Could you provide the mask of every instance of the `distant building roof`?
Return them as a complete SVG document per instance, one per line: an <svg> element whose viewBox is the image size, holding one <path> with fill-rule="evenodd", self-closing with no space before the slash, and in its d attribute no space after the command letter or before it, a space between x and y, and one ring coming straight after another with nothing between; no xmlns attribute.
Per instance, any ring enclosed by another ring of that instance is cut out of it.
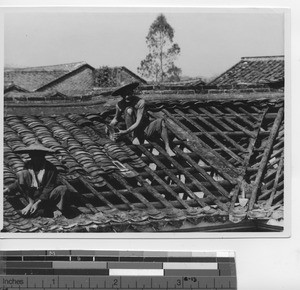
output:
<svg viewBox="0 0 300 290"><path fill-rule="evenodd" d="M4 70L4 76L5 82L12 82L17 85L29 91L35 91L53 82L58 80L63 77L64 77L73 72L85 66L87 66L94 70L94 68L85 62L77 62L71 63L57 65L45 66L34 67L20 68L9 68Z"/></svg>
<svg viewBox="0 0 300 290"><path fill-rule="evenodd" d="M18 92L28 92L27 90L19 86L12 82L5 82L4 85L4 93L13 92L11 91Z"/></svg>
<svg viewBox="0 0 300 290"><path fill-rule="evenodd" d="M206 84L204 80L201 78L195 78L193 79L189 79L183 80L176 82L164 82L159 84L159 85L166 86L175 86L173 87L180 86L186 86L186 87L198 85L204 85Z"/></svg>
<svg viewBox="0 0 300 290"><path fill-rule="evenodd" d="M136 81L142 84L147 84L147 81L142 78L124 66L120 66L112 67L104 66L97 69L96 68L95 82L96 86L104 88L105 87L114 87L127 84L131 82Z"/></svg>
<svg viewBox="0 0 300 290"><path fill-rule="evenodd" d="M242 57L240 61L232 67L210 82L208 85L221 87L224 86L249 85L254 85L269 84L281 82L283 87L284 77L284 56L261 56L259 57Z"/></svg>

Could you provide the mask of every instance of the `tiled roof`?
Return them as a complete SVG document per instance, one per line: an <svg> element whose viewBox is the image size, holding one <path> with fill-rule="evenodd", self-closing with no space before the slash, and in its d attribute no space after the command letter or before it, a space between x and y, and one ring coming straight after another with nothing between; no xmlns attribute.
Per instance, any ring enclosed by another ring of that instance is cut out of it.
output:
<svg viewBox="0 0 300 290"><path fill-rule="evenodd" d="M146 80L145 80L136 74L132 72L132 71L127 68L123 66L119 68L121 68L121 69L129 74L134 78L144 84L147 84Z"/></svg>
<svg viewBox="0 0 300 290"><path fill-rule="evenodd" d="M235 65L219 76L207 85L221 87L226 86L253 85L260 85L265 84L274 85L278 84L278 86L283 87L284 85L284 56L268 56L264 57L244 57Z"/></svg>
<svg viewBox="0 0 300 290"><path fill-rule="evenodd" d="M4 99L5 107L9 104L11 104L14 108L16 104L24 104L28 105L33 104L35 105L39 103L44 104L55 104L73 101L81 102L83 98L84 99L90 99L92 98L87 95L83 96L77 96L73 95L69 96L60 92L53 91L39 92L17 92L11 91L13 92L9 92L4 95Z"/></svg>
<svg viewBox="0 0 300 290"><path fill-rule="evenodd" d="M4 76L5 82L13 82L17 85L30 91L34 91L40 88L73 72L79 69L84 66L88 66L94 69L85 62L75 62L77 63L59 64L61 65L44 66L24 68L13 68L5 69Z"/></svg>
<svg viewBox="0 0 300 290"><path fill-rule="evenodd" d="M175 157L169 157L159 142L148 142L142 145L127 145L110 141L105 135L104 124L113 118L114 110L109 109L100 113L70 114L64 115L40 116L27 115L21 116L11 115L4 118L4 184L7 185L15 180L15 173L22 169L26 155L19 156L12 152L15 148L33 143L37 138L47 147L60 150L59 155L46 157L59 169L62 181L73 190L73 205L80 211L75 217L45 218L22 218L18 212L24 206L19 196L4 196L4 231L13 232L66 232L87 231L91 232L112 231L157 231L193 229L200 230L204 227L220 226L219 230L234 221L256 218L279 219L283 204L283 174L284 142L283 99L208 101L182 100L149 102L149 112L153 118L165 115L169 129L175 136ZM238 196L243 191L249 199L249 208L237 207Z"/></svg>
<svg viewBox="0 0 300 290"><path fill-rule="evenodd" d="M124 85L132 82L136 82L136 81L142 84L147 84L146 80L145 80L124 66L120 66L112 67L105 66L103 67L98 68L100 69L96 69L95 78L95 83L97 87L104 88L116 87Z"/></svg>
<svg viewBox="0 0 300 290"><path fill-rule="evenodd" d="M27 90L17 85L12 82L8 82L4 83L4 93L13 92L28 92Z"/></svg>
<svg viewBox="0 0 300 290"><path fill-rule="evenodd" d="M77 69L83 65L85 65L88 63L84 62L75 62L73 63L61 64L57 65L41 66L34 67L16 68L11 68L5 69L5 72L12 71L49 71L47 72L57 71L70 72Z"/></svg>

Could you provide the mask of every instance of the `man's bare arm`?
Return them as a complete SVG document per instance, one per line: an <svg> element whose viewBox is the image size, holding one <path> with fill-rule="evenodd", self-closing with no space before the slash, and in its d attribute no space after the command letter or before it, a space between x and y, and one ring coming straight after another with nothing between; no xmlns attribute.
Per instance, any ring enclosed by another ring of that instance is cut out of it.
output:
<svg viewBox="0 0 300 290"><path fill-rule="evenodd" d="M117 104L116 106L116 110L115 115L114 117L110 123L111 126L113 126L117 125L119 119L121 115L121 111L118 106Z"/></svg>
<svg viewBox="0 0 300 290"><path fill-rule="evenodd" d="M145 108L145 100L141 100L139 106L137 110L136 122L129 127L126 131L127 131L127 134L133 132L140 124L141 123Z"/></svg>

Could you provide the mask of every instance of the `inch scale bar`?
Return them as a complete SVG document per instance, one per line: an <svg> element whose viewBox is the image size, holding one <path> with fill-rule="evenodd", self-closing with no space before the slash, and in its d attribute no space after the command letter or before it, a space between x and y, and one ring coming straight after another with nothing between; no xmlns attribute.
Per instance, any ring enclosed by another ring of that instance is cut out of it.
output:
<svg viewBox="0 0 300 290"><path fill-rule="evenodd" d="M9 252L1 251L0 256L0 289L10 290L18 288L31 290L36 289L51 290L60 289L150 289L154 290L159 289L237 289L235 260L234 253L229 252L142 252L124 251L120 252L112 251L23 251Z"/></svg>

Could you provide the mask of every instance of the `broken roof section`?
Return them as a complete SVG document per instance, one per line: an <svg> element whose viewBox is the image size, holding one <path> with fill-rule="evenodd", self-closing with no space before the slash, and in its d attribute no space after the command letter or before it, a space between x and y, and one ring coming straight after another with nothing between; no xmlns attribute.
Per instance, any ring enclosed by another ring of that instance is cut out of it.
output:
<svg viewBox="0 0 300 290"><path fill-rule="evenodd" d="M42 89L49 84L65 77L69 74L74 72L82 68L87 66L94 70L94 68L89 65L85 62L77 62L73 63L63 64L58 65L44 66L24 68L13 68L5 69L4 76L5 82L12 82L17 85L29 91L37 91Z"/></svg>
<svg viewBox="0 0 300 290"><path fill-rule="evenodd" d="M62 181L68 185L74 196L74 203L79 212L75 218L22 218L18 212L24 206L22 197L4 196L4 230L11 232L66 232L87 231L91 232L112 231L164 231L213 229L222 232L231 221L236 222L245 219L260 219L281 218L277 210L275 218L273 208L283 208L284 156L284 139L283 96L275 98L245 100L181 100L157 100L149 101L149 112L153 118L160 117L162 113L167 120L168 129L175 135L176 157L169 157L158 140L141 145L128 145L111 142L104 133L105 123L109 122L115 113L113 108L97 113L74 114L46 116L28 115L19 116L11 115L5 117L4 130L4 181L6 185L14 181L16 172L22 169L26 155L20 156L12 152L17 148L35 142L36 138L47 147L60 150L59 155L46 157L60 169ZM248 201L248 207L236 206L242 194Z"/></svg>
<svg viewBox="0 0 300 290"><path fill-rule="evenodd" d="M274 86L279 88L284 86L284 56L263 56L261 57L242 57L240 61L235 65L226 71L208 84L210 86L225 87L248 86L254 86L267 85Z"/></svg>

